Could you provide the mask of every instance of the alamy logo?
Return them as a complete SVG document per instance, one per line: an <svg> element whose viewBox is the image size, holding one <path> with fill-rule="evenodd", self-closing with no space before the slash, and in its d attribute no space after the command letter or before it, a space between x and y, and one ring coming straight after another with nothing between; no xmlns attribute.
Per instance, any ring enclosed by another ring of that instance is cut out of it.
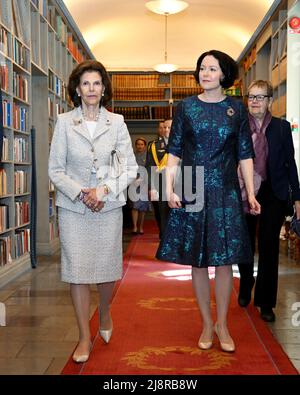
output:
<svg viewBox="0 0 300 395"><path fill-rule="evenodd" d="M293 303L291 308L293 312L294 310L295 312L292 316L292 325L295 327L299 327L300 325L300 302L297 302Z"/></svg>
<svg viewBox="0 0 300 395"><path fill-rule="evenodd" d="M0 303L0 326L6 326L6 311L5 304L1 302Z"/></svg>

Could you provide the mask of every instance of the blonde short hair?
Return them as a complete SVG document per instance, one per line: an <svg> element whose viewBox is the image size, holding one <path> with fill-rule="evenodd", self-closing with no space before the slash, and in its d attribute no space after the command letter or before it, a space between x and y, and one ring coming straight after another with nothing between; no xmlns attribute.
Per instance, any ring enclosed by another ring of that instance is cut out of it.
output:
<svg viewBox="0 0 300 395"><path fill-rule="evenodd" d="M273 87L270 81L262 80L254 80L249 86L247 90L247 94L249 94L249 91L254 87L263 88L261 89L266 89L267 93L268 96L271 97L273 96Z"/></svg>

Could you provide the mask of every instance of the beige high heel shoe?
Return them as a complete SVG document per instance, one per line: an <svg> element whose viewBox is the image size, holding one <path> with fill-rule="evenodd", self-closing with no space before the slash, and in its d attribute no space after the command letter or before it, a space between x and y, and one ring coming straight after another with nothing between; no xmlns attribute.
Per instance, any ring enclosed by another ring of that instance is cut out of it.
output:
<svg viewBox="0 0 300 395"><path fill-rule="evenodd" d="M99 332L100 337L102 338L104 342L108 344L111 338L113 329L113 323L111 318L110 317L111 323L111 328L107 330L101 329L101 327L100 326ZM101 318L100 320L100 324L101 326Z"/></svg>
<svg viewBox="0 0 300 395"><path fill-rule="evenodd" d="M217 322L215 325L215 332L219 340L221 349L226 352L234 352L235 350L235 345L231 337L230 336L230 341L225 343L225 342L222 341L220 337L220 333L219 328Z"/></svg>
<svg viewBox="0 0 300 395"><path fill-rule="evenodd" d="M199 339L198 343L198 347L203 350L207 350L211 348L213 343L213 336L214 334L212 330L211 336L211 340L207 341L205 341L201 340L203 332L202 333Z"/></svg>
<svg viewBox="0 0 300 395"><path fill-rule="evenodd" d="M108 344L112 335L113 328L112 328L108 330L105 330L99 329L99 333L101 337L104 341L104 342Z"/></svg>

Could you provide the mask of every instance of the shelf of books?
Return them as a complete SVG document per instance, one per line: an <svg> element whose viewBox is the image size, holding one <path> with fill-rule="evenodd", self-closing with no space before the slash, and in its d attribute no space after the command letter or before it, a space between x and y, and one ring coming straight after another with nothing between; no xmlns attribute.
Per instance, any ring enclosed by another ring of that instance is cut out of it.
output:
<svg viewBox="0 0 300 395"><path fill-rule="evenodd" d="M0 65L4 135L3 142L2 159L0 169L0 286L30 267L30 192L32 169L31 129L34 125L36 136L37 185L38 192L37 235L37 254L50 254L59 248L57 219L55 205L55 191L48 178L48 166L49 148L57 114L70 110L71 106L67 99L66 86L68 77L75 64L86 58L91 58L92 54L61 0L0 0Z"/></svg>
<svg viewBox="0 0 300 395"><path fill-rule="evenodd" d="M188 96L197 95L201 93L202 89L196 81L192 71L190 72L175 72L171 74L163 74L142 72L138 73L111 73L113 92L112 111L122 114L126 121L140 122L142 120L146 122L151 121L157 122L173 116L177 103ZM241 83L237 80L236 84L224 92L230 95L241 96Z"/></svg>
<svg viewBox="0 0 300 395"><path fill-rule="evenodd" d="M30 54L30 34L29 25L23 22L29 18L29 1L17 1L1 0L0 11L0 65L1 77L3 124L4 136L3 141L2 160L0 170L0 286L30 267L30 259L29 255L30 247L30 211L31 151L30 129L31 121L31 89Z"/></svg>
<svg viewBox="0 0 300 395"><path fill-rule="evenodd" d="M247 92L247 87L256 79L270 80L274 90L273 97L272 114L277 117L286 118L287 91L286 87L287 77L287 13L288 1L282 1L274 4L274 8L271 13L266 19L266 24L262 26L255 40L250 41L251 45L247 49L239 61L240 65L241 78L244 91Z"/></svg>

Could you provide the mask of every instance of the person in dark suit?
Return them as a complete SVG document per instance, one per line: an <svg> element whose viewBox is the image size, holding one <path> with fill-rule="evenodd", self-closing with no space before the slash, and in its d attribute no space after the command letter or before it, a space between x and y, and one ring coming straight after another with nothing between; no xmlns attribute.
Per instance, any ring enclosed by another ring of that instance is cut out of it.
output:
<svg viewBox="0 0 300 395"><path fill-rule="evenodd" d="M172 122L171 118L159 123L159 137L148 144L146 163L146 167L148 174L148 184L149 196L155 211L155 215L159 230L159 236L160 240L164 230L169 212L169 208L165 193L165 169L168 155L167 150L168 139Z"/></svg>
<svg viewBox="0 0 300 395"><path fill-rule="evenodd" d="M275 320L273 309L276 305L278 281L279 241L280 231L283 224L290 189L298 218L300 218L300 194L298 174L294 157L294 150L290 124L285 120L273 117L269 110L272 103L273 89L268 81L256 80L249 85L247 99L248 99L249 119L255 153L254 166L254 178L257 191L257 199L261 205L261 214L257 216L250 215L245 201L244 206L248 228L250 235L253 254L253 260L252 265L239 265L240 277L240 285L238 302L241 307L245 307L251 302L251 291L255 283L254 300L254 305L260 307L261 318L269 323ZM256 282L253 275L254 269L254 257L257 225L259 226L258 235L258 268ZM242 187L242 177L239 183Z"/></svg>
<svg viewBox="0 0 300 395"><path fill-rule="evenodd" d="M160 121L158 125L157 134L157 139L150 141L147 146L147 150L146 163L145 167L146 167L148 174L148 181L150 181L150 168L149 170L150 165L148 164L149 162L149 156L148 152L150 149L153 142L157 140L161 140L163 139L164 131L164 121ZM154 212L155 219L158 227L159 229L160 223L160 218L159 205L158 201L151 201ZM150 191L150 182L149 183L149 193Z"/></svg>

